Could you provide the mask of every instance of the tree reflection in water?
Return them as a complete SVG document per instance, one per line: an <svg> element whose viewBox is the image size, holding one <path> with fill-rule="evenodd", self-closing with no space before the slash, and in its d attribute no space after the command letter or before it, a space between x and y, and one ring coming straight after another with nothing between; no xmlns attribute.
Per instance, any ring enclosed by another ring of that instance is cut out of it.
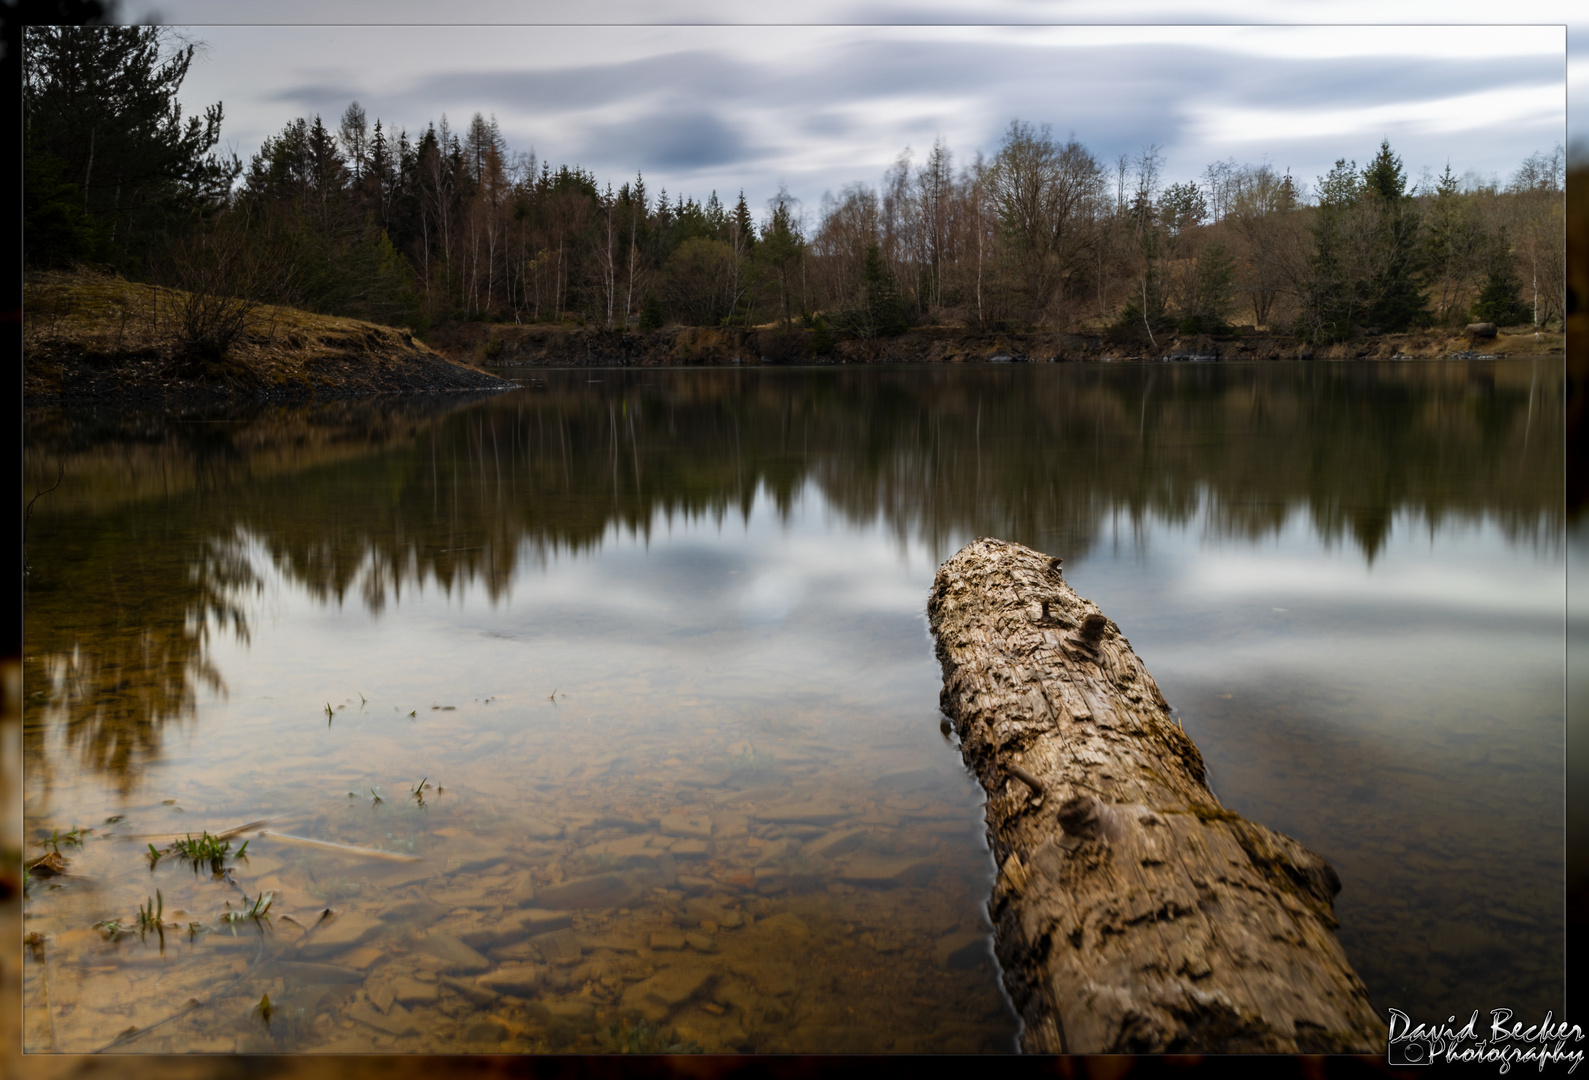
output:
<svg viewBox="0 0 1589 1080"><path fill-rule="evenodd" d="M26 732L30 782L49 783L44 734L56 724L87 766L134 785L140 764L158 755L163 725L193 714L197 689L225 691L206 649L220 631L248 640L250 599L260 586L256 555L324 604L356 598L374 616L419 584L483 583L494 600L507 594L522 563L598 547L611 528L643 536L676 520L746 518L760 492L787 520L807 483L856 524L879 521L944 558L961 539L991 534L1075 559L1096 542L1108 521L1186 523L1205 511L1220 535L1250 540L1276 535L1299 507L1326 542L1355 544L1372 561L1403 512L1428 521L1493 519L1516 541L1559 545L1563 520L1560 361L1321 364L534 372L526 389L489 398L431 398L159 416L128 410L28 412L26 490L45 488L64 464L66 483L39 502L31 524L26 620Z"/></svg>

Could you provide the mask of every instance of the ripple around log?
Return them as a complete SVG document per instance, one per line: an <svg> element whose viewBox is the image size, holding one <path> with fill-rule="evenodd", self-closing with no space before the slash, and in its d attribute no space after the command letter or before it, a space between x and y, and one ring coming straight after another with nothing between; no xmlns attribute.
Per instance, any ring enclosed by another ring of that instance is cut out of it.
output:
<svg viewBox="0 0 1589 1080"><path fill-rule="evenodd" d="M960 734L962 754L987 791L987 825L999 867L990 907L1005 984L1024 1021L1023 1050L1044 1053L1198 1052L1379 1053L1388 1033L1334 934L1333 900L1341 885L1330 865L1300 844L1223 808L1205 784L1202 757L1174 720L1154 681L1115 624L1064 583L1057 560L1019 545L986 538L971 543L939 567L927 610L944 676L941 706Z"/></svg>

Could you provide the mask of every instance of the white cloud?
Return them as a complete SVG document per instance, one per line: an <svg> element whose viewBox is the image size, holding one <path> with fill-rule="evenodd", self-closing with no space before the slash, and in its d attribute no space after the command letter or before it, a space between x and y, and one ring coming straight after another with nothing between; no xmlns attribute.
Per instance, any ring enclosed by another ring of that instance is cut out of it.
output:
<svg viewBox="0 0 1589 1080"><path fill-rule="evenodd" d="M920 155L941 134L962 163L993 150L1012 116L1074 134L1105 162L1155 141L1168 150L1167 179L1190 178L1215 159L1271 157L1303 177L1322 172L1338 157L1364 157L1387 134L1412 169L1451 160L1456 171L1506 175L1528 153L1560 142L1565 124L1562 5L1525 4L1505 14L1546 25L1452 26L1478 9L1424 5L1386 10L1353 3L1291 5L1283 17L1313 25L1187 25L1277 18L1277 9L1234 3L1174 7L1162 4L876 4L860 9L819 3L780 8L780 18L818 25L596 25L592 23L679 19L726 23L745 14L719 4L617 5L388 4L378 8L345 0L271 6L269 18L346 25L216 25L261 17L257 6L217 2L158 5L166 21L194 20L211 51L190 74L183 96L190 113L217 99L226 104L225 140L245 159L292 117L318 112L332 122L353 97L388 125L416 133L445 113L460 127L474 111L496 115L512 148L558 163L579 164L614 182L643 170L652 186L701 198L744 190L757 207L783 182L810 207L852 181L875 183L907 143ZM671 117L693 119L650 140L627 134ZM1328 26L1340 20L1378 21L1393 16L1406 22L1440 19L1445 25ZM1071 23L1060 26L922 25L975 20ZM441 19L445 25L347 25ZM136 18L150 6L134 2L122 12ZM539 18L583 25L526 26Z"/></svg>
<svg viewBox="0 0 1589 1080"><path fill-rule="evenodd" d="M1504 87L1432 100L1390 102L1365 108L1269 109L1258 107L1193 107L1189 135L1209 145L1228 145L1237 153L1248 145L1288 140L1335 138L1344 145L1351 139L1361 140L1362 132L1384 131L1392 139L1397 134L1441 135L1481 132L1490 129L1527 126L1559 136L1565 117L1565 103L1561 84Z"/></svg>

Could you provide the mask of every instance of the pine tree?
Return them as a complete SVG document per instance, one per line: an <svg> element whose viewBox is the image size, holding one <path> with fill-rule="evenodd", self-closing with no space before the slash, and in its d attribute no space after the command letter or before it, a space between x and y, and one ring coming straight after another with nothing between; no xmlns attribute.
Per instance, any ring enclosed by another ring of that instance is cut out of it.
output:
<svg viewBox="0 0 1589 1080"><path fill-rule="evenodd" d="M792 212L793 199L785 191L781 191L773 201L772 212L763 229L757 256L768 264L777 276L785 326L792 326L791 298L792 280L797 265L804 256L805 243Z"/></svg>
<svg viewBox="0 0 1589 1080"><path fill-rule="evenodd" d="M36 234L28 247L29 258L51 260L50 236L77 246L91 234L108 257L121 259L150 253L152 244L192 222L195 211L214 212L222 206L242 165L237 159L212 152L219 141L223 112L220 102L207 108L202 117L183 117L178 94L196 53L194 45L174 46L169 31L150 26L28 26L25 31L23 100L24 157L47 153L23 178L43 186L24 202L35 215L57 215L61 184L75 187L84 217L94 225L87 232L74 226ZM45 224L41 217L23 222L25 231Z"/></svg>
<svg viewBox="0 0 1589 1080"><path fill-rule="evenodd" d="M742 188L732 216L732 225L733 235L731 243L740 254L747 253L756 242L755 231L744 193Z"/></svg>
<svg viewBox="0 0 1589 1080"><path fill-rule="evenodd" d="M1485 282L1471 311L1472 320L1490 322L1503 326L1528 321L1529 312L1520 299L1522 286L1515 272L1511 246L1505 232L1501 231L1487 245Z"/></svg>
<svg viewBox="0 0 1589 1080"><path fill-rule="evenodd" d="M1368 324L1383 331L1398 332L1427 320L1426 299L1417 276L1423 268L1419 239L1421 221L1406 184L1401 162L1384 139L1376 157L1363 172L1363 189L1368 209L1375 215L1373 243L1373 264L1363 290L1366 299L1364 317Z"/></svg>
<svg viewBox="0 0 1589 1080"><path fill-rule="evenodd" d="M874 242L868 246L863 273L865 296L865 308L870 332L879 336L899 336L909 327L895 281L882 257L879 246Z"/></svg>
<svg viewBox="0 0 1589 1080"><path fill-rule="evenodd" d="M665 324L665 314L659 301L654 294L648 294L645 301L638 323L639 330L646 331L659 329Z"/></svg>

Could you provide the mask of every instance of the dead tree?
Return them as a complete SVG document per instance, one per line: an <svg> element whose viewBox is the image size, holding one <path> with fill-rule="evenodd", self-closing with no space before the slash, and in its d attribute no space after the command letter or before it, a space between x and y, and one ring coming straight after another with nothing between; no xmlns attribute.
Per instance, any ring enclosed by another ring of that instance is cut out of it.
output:
<svg viewBox="0 0 1589 1080"><path fill-rule="evenodd" d="M998 867L990 907L1005 984L1025 1022L1023 1050L1041 1053L1224 1052L1379 1053L1387 1031L1334 934L1333 900L1340 882L1329 864L1296 842L1223 808L1205 784L1203 760L1116 625L1062 581L1060 561L1019 545L980 538L939 567L927 608L944 677L940 704L959 734L961 751L987 793L987 824Z"/></svg>

